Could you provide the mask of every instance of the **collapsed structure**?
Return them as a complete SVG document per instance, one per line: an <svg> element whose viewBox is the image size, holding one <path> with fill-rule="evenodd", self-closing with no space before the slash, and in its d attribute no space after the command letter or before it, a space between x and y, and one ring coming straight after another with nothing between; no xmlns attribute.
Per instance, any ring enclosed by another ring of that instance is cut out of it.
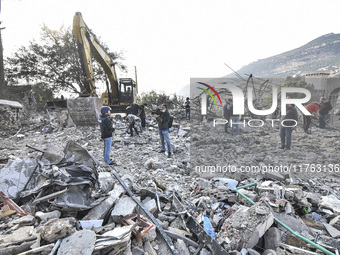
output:
<svg viewBox="0 0 340 255"><path fill-rule="evenodd" d="M0 146L0 189L1 193L0 230L0 254L202 254L337 254L340 247L340 193L339 171L340 130L334 129L319 130L315 125L310 136L300 130L295 131L292 151L278 151L279 139L277 126L265 126L260 129L241 127L240 135L234 136L224 133L223 125L213 126L212 122L199 120L199 108L192 107L191 122L184 120L184 109L178 108L170 110L176 121L170 131L174 160L167 160L165 155L158 153L159 141L156 122L151 115L147 116L147 127L140 137L131 138L125 134L126 122L116 115L116 131L113 140L113 156L116 166L107 166L102 163L102 144L99 127L76 127L66 109L53 108L46 113L30 112L29 118L23 119L21 114L25 113L25 107L14 102L5 102L0 109L8 114L9 118L1 118L3 142Z"/></svg>

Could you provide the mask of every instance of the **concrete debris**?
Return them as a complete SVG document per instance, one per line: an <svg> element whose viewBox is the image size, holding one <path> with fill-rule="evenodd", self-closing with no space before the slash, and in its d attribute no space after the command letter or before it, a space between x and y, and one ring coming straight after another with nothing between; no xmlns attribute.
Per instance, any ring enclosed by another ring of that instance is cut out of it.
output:
<svg viewBox="0 0 340 255"><path fill-rule="evenodd" d="M276 250L281 242L282 234L281 232L278 228L272 227L270 228L269 228L267 232L266 232L264 236L265 248L268 249Z"/></svg>
<svg viewBox="0 0 340 255"><path fill-rule="evenodd" d="M290 151L277 150L279 133L268 130L257 132L241 128L239 136L233 136L216 127L212 133L210 123L197 123L193 112L191 123L185 119L184 109L173 109L174 124L170 131L173 160L167 161L167 153L159 153L161 146L156 122L151 115L147 115L145 128L139 137L131 137L126 133L127 125L120 115L113 116L116 127L112 145L112 167L103 162L103 142L100 138L99 126L75 127L67 111L58 109L44 113L32 113L30 120L20 118L25 112L25 106L21 107L0 102L0 113L6 113L11 123L0 117L0 124L6 125L6 129L1 129L0 160L0 189L22 211L21 215L7 205L5 201L0 200L0 254L46 254L50 253L59 254L147 254L151 255L162 254L264 254L269 255L282 254L320 254L315 248L290 232L277 221L282 222L293 231L326 248L332 252L340 248L340 179L335 171L340 148L339 131L318 130L314 131L320 137L308 136L298 132L294 134L295 140ZM333 172L329 174L320 173L306 174L281 171L269 171L244 172L238 171L242 166L251 166L285 165L289 162L297 167L307 161L333 165ZM227 163L237 171L215 172L205 170L204 166L225 166ZM20 122L21 130L15 135L8 131ZM211 223L211 228L203 224L204 214ZM84 123L86 116L76 118L75 123ZM129 187L133 195L125 190L125 186ZM119 182L115 176L120 176L123 181ZM319 138L326 136L327 142Z"/></svg>
<svg viewBox="0 0 340 255"><path fill-rule="evenodd" d="M179 239L177 239L177 241L175 245L177 250L178 250L179 254L184 255L190 255L189 249L188 248L183 240Z"/></svg>
<svg viewBox="0 0 340 255"><path fill-rule="evenodd" d="M133 200L133 199L128 196L123 196L114 207L113 211L111 213L112 220L117 223L121 223L121 219L125 217L134 213L137 205L136 204Z"/></svg>
<svg viewBox="0 0 340 255"><path fill-rule="evenodd" d="M41 235L41 237L45 240L49 242L54 242L67 236L75 232L76 231L75 227L76 219L71 217L67 217L69 218L56 219L52 219L43 224L39 226L37 230Z"/></svg>
<svg viewBox="0 0 340 255"><path fill-rule="evenodd" d="M228 218L222 225L222 229L230 229L227 231L221 231L218 235L218 239L217 239L219 243L225 243L224 247L228 250L237 250L243 247L239 246L244 244L239 240L241 239L243 241L246 248L253 248L257 244L259 240L273 224L274 220L274 216L267 207L257 204L256 206L250 207L241 206L234 212L233 217ZM261 212L258 213L259 208Z"/></svg>
<svg viewBox="0 0 340 255"><path fill-rule="evenodd" d="M329 224L323 223L325 224L323 224L325 228L331 237L335 238L340 236L340 231L333 227Z"/></svg>
<svg viewBox="0 0 340 255"><path fill-rule="evenodd" d="M323 196L319 199L321 200L319 205L320 205L321 208L325 208L330 210L335 214L340 214L340 201L337 197L333 195L328 195L330 196Z"/></svg>
<svg viewBox="0 0 340 255"><path fill-rule="evenodd" d="M63 239L58 250L58 255L79 254L86 255L90 255L93 253L95 245L96 239L96 233L90 230L82 230L74 233Z"/></svg>

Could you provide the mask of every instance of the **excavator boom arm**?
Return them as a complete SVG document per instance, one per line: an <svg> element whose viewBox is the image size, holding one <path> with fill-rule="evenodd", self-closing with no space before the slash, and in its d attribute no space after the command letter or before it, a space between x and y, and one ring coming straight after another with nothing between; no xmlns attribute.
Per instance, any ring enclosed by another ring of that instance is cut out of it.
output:
<svg viewBox="0 0 340 255"><path fill-rule="evenodd" d="M109 80L111 87L112 98L118 98L118 82L114 64L111 58L88 28L84 21L80 12L77 12L74 17L73 22L73 29L76 41L77 41L83 70L85 72L87 81L89 81L85 83L88 84L87 93L95 94L95 88L94 75L92 63L92 53L94 58L98 61L104 70Z"/></svg>

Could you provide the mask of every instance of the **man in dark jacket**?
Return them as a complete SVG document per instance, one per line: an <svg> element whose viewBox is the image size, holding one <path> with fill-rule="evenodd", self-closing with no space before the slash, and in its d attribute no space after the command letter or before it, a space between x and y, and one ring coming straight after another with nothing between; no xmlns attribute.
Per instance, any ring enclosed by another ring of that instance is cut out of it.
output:
<svg viewBox="0 0 340 255"><path fill-rule="evenodd" d="M145 103L142 105L140 105L140 109L141 109L139 116L141 119L141 125L144 130L146 122L145 119L146 121L145 107L148 105Z"/></svg>
<svg viewBox="0 0 340 255"><path fill-rule="evenodd" d="M103 106L101 109L101 114L99 118L101 133L101 138L103 139L104 143L104 149L103 154L105 163L111 165L113 164L110 159L111 146L112 142L112 134L114 130L114 126L112 121L110 118L111 108L107 106Z"/></svg>
<svg viewBox="0 0 340 255"><path fill-rule="evenodd" d="M187 97L185 102L184 104L185 110L186 120L189 120L190 122L190 99L191 98Z"/></svg>
<svg viewBox="0 0 340 255"><path fill-rule="evenodd" d="M167 109L167 105L163 104L162 107L162 109L160 115L155 114L154 116L156 119L158 123L159 133L161 141L162 148L160 151L160 153L164 153L165 151L165 144L164 140L165 140L167 145L168 151L168 158L171 158L171 145L169 136L169 132L168 123L170 119L170 115Z"/></svg>
<svg viewBox="0 0 340 255"><path fill-rule="evenodd" d="M227 122L225 125L225 133L228 133L228 127L230 122L230 118L232 114L231 103L232 105L232 99L228 99L226 103L223 108L223 114L224 118L228 121Z"/></svg>
<svg viewBox="0 0 340 255"><path fill-rule="evenodd" d="M280 149L283 149L290 150L291 146L292 131L296 129L296 127L298 119L298 114L296 108L293 106L295 105L287 104L287 108L286 115L282 116L281 120L280 131L281 145Z"/></svg>
<svg viewBox="0 0 340 255"><path fill-rule="evenodd" d="M320 100L319 117L319 127L323 129L326 127L327 119L328 114L329 112L332 108L331 104L328 102L327 101L325 97L321 97Z"/></svg>

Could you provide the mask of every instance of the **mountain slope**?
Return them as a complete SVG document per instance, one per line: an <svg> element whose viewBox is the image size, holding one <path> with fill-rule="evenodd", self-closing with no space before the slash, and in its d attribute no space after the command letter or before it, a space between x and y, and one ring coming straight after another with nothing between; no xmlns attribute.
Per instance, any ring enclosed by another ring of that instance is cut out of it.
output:
<svg viewBox="0 0 340 255"><path fill-rule="evenodd" d="M340 34L329 33L313 40L305 45L293 50L274 56L251 63L237 71L241 76L245 73L263 77L270 76L274 77L277 76L285 76L298 74L302 74L306 72L325 71L330 71L339 72L340 68ZM229 77L234 76L233 74L226 76Z"/></svg>

